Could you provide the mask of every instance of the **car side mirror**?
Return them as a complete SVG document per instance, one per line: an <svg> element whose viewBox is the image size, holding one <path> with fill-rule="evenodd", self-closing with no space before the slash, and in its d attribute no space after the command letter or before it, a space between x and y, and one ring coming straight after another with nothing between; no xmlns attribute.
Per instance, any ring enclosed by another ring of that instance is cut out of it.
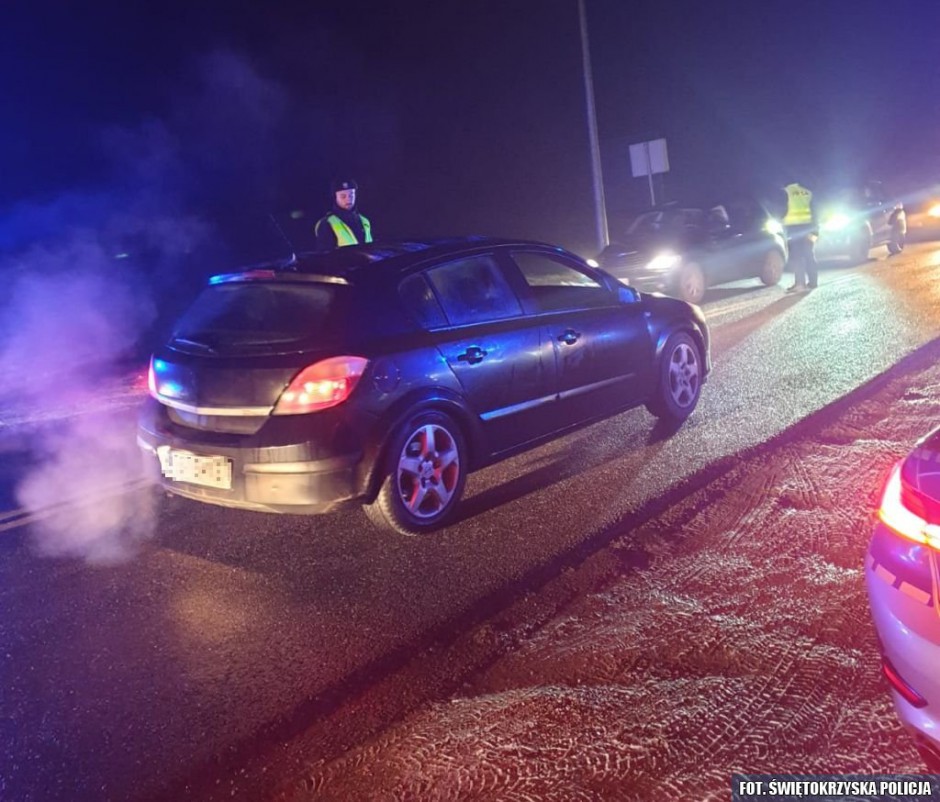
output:
<svg viewBox="0 0 940 802"><path fill-rule="evenodd" d="M639 292L632 287L621 284L617 289L618 299L621 304L636 304L639 300Z"/></svg>

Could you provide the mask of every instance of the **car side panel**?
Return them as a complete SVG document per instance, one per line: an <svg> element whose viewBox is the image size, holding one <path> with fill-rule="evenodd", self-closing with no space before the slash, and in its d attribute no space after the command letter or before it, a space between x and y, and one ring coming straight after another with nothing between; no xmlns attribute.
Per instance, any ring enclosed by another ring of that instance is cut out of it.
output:
<svg viewBox="0 0 940 802"><path fill-rule="evenodd" d="M550 313L543 318L544 339L551 342L557 367L559 401L558 422L566 426L580 421L605 415L641 402L649 391L649 375L653 357L652 346L641 304L626 304L621 306Z"/></svg>
<svg viewBox="0 0 940 802"><path fill-rule="evenodd" d="M689 258L698 261L703 267L706 277L707 286L723 283L738 277L740 255L737 247L741 235L728 231L715 234L710 237L706 246L690 253Z"/></svg>
<svg viewBox="0 0 940 802"><path fill-rule="evenodd" d="M541 436L553 428L556 402L555 360L551 343L544 341L540 323L528 317L462 327L437 334L437 346L444 360L459 383L470 407L480 422L486 452L502 451Z"/></svg>

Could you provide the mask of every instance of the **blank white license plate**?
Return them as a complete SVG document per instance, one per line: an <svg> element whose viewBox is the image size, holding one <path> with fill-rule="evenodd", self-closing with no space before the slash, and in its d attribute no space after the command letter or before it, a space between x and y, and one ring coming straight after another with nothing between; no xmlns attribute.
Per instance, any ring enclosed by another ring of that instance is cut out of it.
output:
<svg viewBox="0 0 940 802"><path fill-rule="evenodd" d="M157 449L163 475L170 479L215 488L232 489L232 463L230 459L220 456L212 456L198 455L188 451L164 447Z"/></svg>

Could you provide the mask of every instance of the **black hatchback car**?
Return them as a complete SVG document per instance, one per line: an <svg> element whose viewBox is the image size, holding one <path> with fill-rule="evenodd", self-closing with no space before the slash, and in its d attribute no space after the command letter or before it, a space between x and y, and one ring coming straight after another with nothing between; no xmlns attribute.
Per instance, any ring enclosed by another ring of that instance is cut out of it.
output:
<svg viewBox="0 0 940 802"><path fill-rule="evenodd" d="M645 296L562 249L539 243L478 239L370 244L296 258L292 262L213 277L150 362L150 396L139 416L138 442L168 491L210 503L272 512L319 513L350 501L363 502L372 521L407 535L441 527L452 517L470 471L581 426L643 403L654 415L679 424L694 410L709 369L709 336L699 309L672 298Z"/></svg>
<svg viewBox="0 0 940 802"><path fill-rule="evenodd" d="M772 217L757 200L743 199L708 207L671 204L652 209L636 217L623 234L619 235L597 258L599 266L640 290L664 292L692 303L701 303L707 287L754 276L767 285L774 285L780 281L789 254L781 223Z"/></svg>

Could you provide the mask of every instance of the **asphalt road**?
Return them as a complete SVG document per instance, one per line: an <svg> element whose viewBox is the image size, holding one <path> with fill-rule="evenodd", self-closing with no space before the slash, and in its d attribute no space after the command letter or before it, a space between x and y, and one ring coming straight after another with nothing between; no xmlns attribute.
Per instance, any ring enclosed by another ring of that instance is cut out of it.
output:
<svg viewBox="0 0 940 802"><path fill-rule="evenodd" d="M644 410L635 410L478 473L469 480L460 522L431 538L408 539L377 532L358 511L309 519L229 511L139 490L55 513L53 528L28 521L0 532L0 678L0 800L255 798L284 784L302 760L330 759L435 692L436 682L416 683L410 695L387 698L371 691L427 649L458 640L461 633L555 577L583 555L598 550L685 478L721 459L767 439L879 374L940 332L940 247L926 243L861 266L825 265L817 291L793 295L747 282L714 291L704 306L712 327L714 371L695 416L675 434L662 430ZM0 481L95 489L82 481L104 468L63 459L62 453L90 453L89 429L65 429L41 450L53 467L36 469L36 459L4 458ZM93 560L79 559L84 534L103 516L133 530L122 556L92 549ZM108 436L121 443L134 442L126 407L108 421ZM57 541L75 534L75 549Z"/></svg>
<svg viewBox="0 0 940 802"><path fill-rule="evenodd" d="M372 696L389 698L447 675L434 696L333 761L311 760L295 784L277 797L278 802L343 802L359 800L598 802L727 801L733 774L863 775L919 773L925 766L895 714L882 672L863 573L880 488L891 465L940 419L940 339L935 339L879 376L764 443L708 466L659 500L661 513L624 523L614 540L452 642L422 654Z"/></svg>

